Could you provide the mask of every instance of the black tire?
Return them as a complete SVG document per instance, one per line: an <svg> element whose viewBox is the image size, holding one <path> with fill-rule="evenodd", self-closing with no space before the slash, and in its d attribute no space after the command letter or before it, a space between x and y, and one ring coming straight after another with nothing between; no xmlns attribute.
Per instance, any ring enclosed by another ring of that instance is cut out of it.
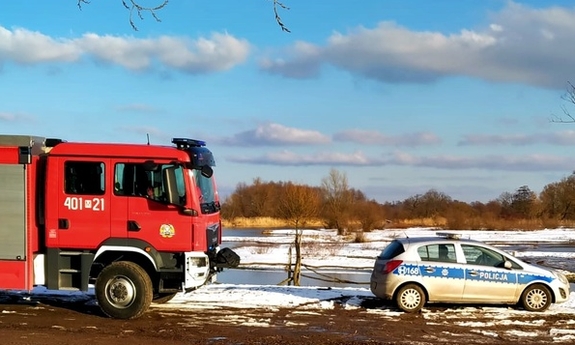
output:
<svg viewBox="0 0 575 345"><path fill-rule="evenodd" d="M150 278L144 269L135 263L124 261L119 262L115 262L104 268L98 276L95 286L95 291L97 300L100 307L105 314L113 318L122 319L131 319L139 317L148 309L151 303L153 295L153 288Z"/></svg>
<svg viewBox="0 0 575 345"><path fill-rule="evenodd" d="M426 297L424 292L421 287L415 284L407 284L399 289L399 290L396 294L395 301L398 308L405 312L412 313L420 311L426 303Z"/></svg>
<svg viewBox="0 0 575 345"><path fill-rule="evenodd" d="M524 308L529 311L538 312L544 311L549 308L552 302L552 295L549 289L545 285L539 284L535 284L526 288L522 294L521 299L521 303Z"/></svg>
<svg viewBox="0 0 575 345"><path fill-rule="evenodd" d="M160 304L164 304L168 302L173 299L176 295L176 293L169 293L167 294L160 294L156 295L152 301L152 303Z"/></svg>

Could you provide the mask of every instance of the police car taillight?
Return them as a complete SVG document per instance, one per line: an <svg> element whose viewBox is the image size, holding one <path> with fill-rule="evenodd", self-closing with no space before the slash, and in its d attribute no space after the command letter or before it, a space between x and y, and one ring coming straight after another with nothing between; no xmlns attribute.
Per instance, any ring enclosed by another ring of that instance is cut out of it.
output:
<svg viewBox="0 0 575 345"><path fill-rule="evenodd" d="M382 273L384 274L388 274L395 270L397 267L401 265L403 261L401 260L390 260L383 266Z"/></svg>

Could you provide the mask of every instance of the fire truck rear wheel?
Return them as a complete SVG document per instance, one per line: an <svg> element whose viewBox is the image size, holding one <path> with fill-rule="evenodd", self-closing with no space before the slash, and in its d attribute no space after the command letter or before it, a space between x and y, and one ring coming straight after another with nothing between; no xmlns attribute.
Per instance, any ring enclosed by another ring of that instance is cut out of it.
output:
<svg viewBox="0 0 575 345"><path fill-rule="evenodd" d="M97 300L100 307L104 313L111 317L119 319L131 319L139 317L149 308L153 297L153 288L150 278L144 269L135 263L124 261L120 261L111 264L103 269L96 280L95 289Z"/></svg>

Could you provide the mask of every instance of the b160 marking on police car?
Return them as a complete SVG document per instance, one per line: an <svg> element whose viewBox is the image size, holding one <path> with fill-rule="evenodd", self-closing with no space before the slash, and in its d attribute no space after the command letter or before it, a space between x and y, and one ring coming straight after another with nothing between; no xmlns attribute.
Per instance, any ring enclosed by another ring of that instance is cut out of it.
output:
<svg viewBox="0 0 575 345"><path fill-rule="evenodd" d="M411 266L404 265L397 267L397 273L400 275L418 275L420 274L419 267L415 266Z"/></svg>

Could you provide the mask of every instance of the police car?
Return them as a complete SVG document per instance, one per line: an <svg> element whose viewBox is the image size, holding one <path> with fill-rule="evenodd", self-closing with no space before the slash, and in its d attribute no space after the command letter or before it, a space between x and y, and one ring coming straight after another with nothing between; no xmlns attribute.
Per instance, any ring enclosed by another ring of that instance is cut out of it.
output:
<svg viewBox="0 0 575 345"><path fill-rule="evenodd" d="M459 234L441 232L437 237L403 238L395 239L386 247L376 259L371 276L370 290L376 297L394 301L400 309L406 312L417 312L427 303L503 304L520 304L528 311L544 311L553 303L566 302L570 293L570 286L565 276L555 270L526 263L501 250L478 241L461 238Z"/></svg>

